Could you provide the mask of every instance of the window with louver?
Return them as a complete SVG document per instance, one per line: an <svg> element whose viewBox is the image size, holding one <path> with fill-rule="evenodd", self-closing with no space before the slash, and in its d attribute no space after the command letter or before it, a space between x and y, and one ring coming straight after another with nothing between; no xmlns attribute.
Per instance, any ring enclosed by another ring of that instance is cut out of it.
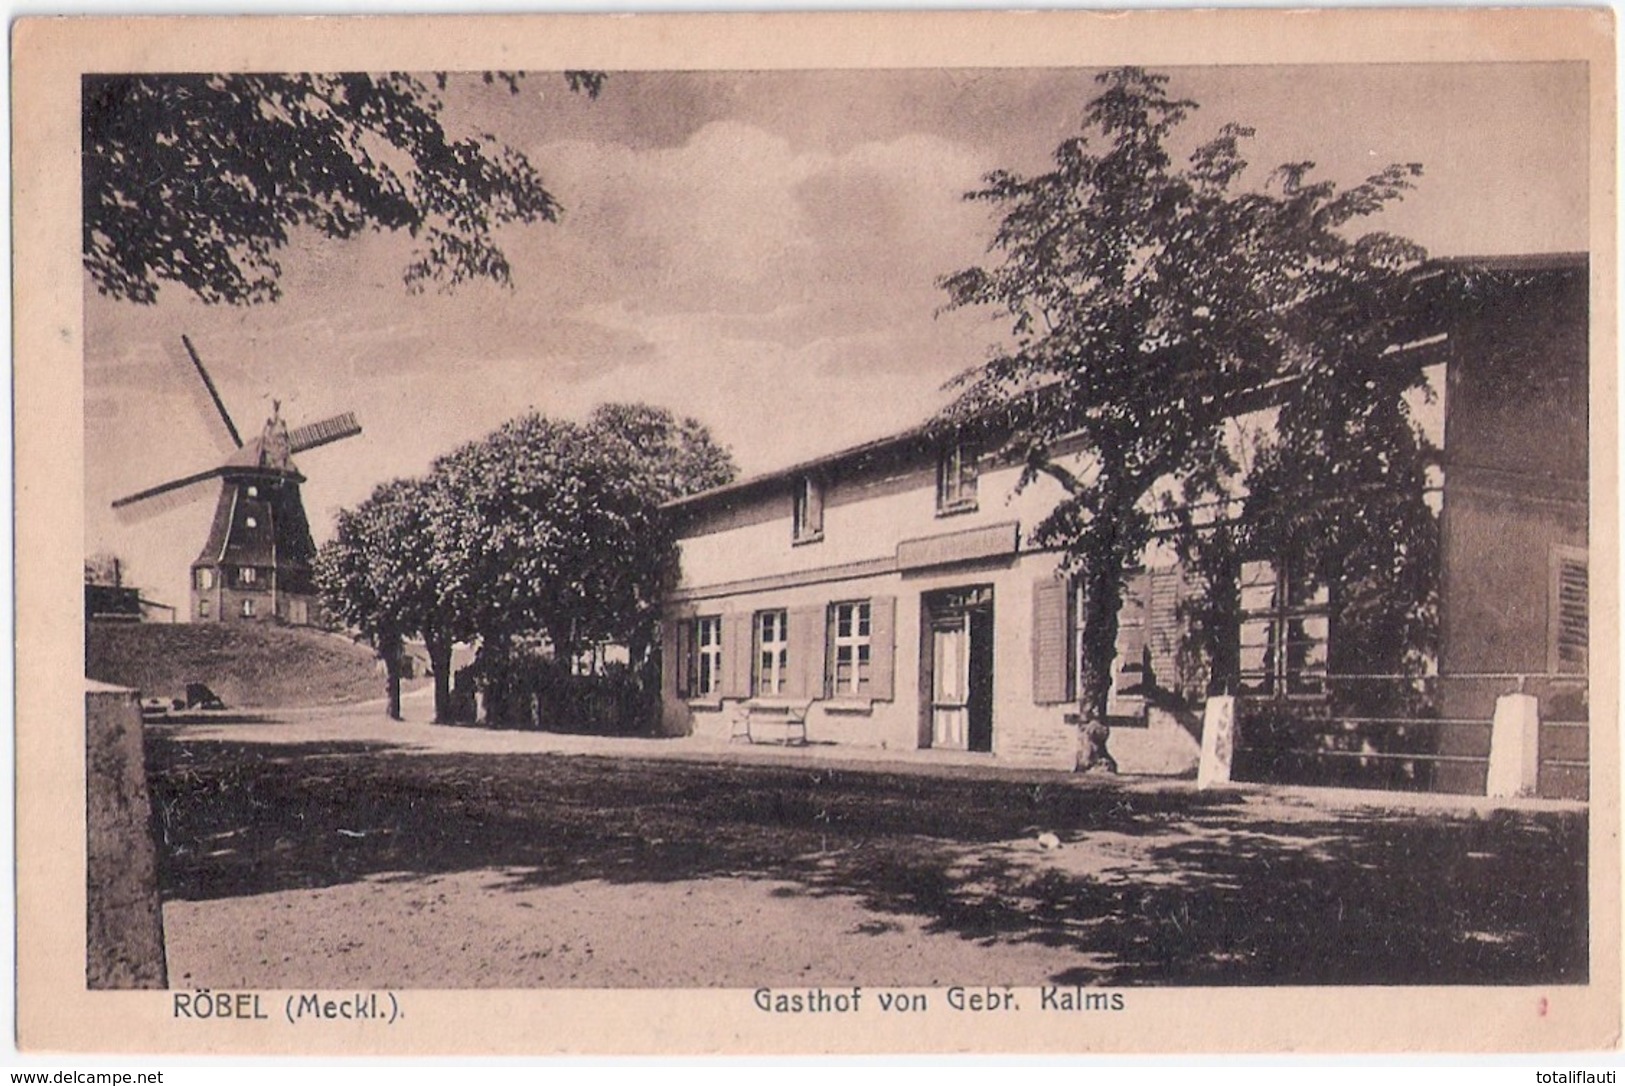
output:
<svg viewBox="0 0 1625 1086"><path fill-rule="evenodd" d="M1551 562L1551 579L1549 593L1549 670L1555 673L1584 674L1588 672L1588 633L1589 601L1587 552L1581 549L1559 546L1553 548Z"/></svg>

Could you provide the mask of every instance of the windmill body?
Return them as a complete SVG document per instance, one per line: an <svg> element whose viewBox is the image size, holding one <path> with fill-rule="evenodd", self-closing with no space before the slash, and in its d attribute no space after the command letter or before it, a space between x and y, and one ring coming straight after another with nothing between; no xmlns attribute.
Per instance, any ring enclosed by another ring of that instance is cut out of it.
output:
<svg viewBox="0 0 1625 1086"><path fill-rule="evenodd" d="M208 537L190 568L190 619L197 622L260 622L305 625L320 621L312 568L316 550L299 489L306 479L292 460L292 455L359 434L361 429L353 414L346 413L289 431L277 403L260 436L244 444L191 343L182 338L237 451L219 466L114 501L113 505L121 514L134 515L170 504L219 480L219 491Z"/></svg>
<svg viewBox="0 0 1625 1086"><path fill-rule="evenodd" d="M305 625L317 614L311 566L316 550L301 499L300 486L305 480L290 459L286 427L278 417L267 424L265 435L250 442L221 469L222 484L208 538L191 567L192 616L194 621L260 620Z"/></svg>

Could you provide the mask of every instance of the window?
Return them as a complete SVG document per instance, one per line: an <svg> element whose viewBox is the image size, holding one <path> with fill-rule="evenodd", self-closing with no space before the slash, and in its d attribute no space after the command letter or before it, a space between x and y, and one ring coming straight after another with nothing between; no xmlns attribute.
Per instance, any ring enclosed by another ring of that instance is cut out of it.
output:
<svg viewBox="0 0 1625 1086"><path fill-rule="evenodd" d="M975 510L977 503L978 458L975 448L964 442L957 442L942 453L938 461L937 484L937 510L939 514Z"/></svg>
<svg viewBox="0 0 1625 1086"><path fill-rule="evenodd" d="M258 487L250 484L246 489L247 497L253 499L258 497Z"/></svg>
<svg viewBox="0 0 1625 1086"><path fill-rule="evenodd" d="M868 694L871 687L871 609L869 601L836 603L830 609L830 641L831 647L830 696Z"/></svg>
<svg viewBox="0 0 1625 1086"><path fill-rule="evenodd" d="M1548 623L1549 671L1561 674L1586 674L1588 670L1588 641L1589 595L1587 551L1577 548L1558 546L1552 549L1548 604Z"/></svg>
<svg viewBox="0 0 1625 1086"><path fill-rule="evenodd" d="M719 694L721 686L722 642L722 616L707 616L691 620L688 633L687 676L686 695L692 697L713 697Z"/></svg>
<svg viewBox="0 0 1625 1086"><path fill-rule="evenodd" d="M255 601L251 599L244 599L241 605L241 613L243 618L251 618L255 616Z"/></svg>
<svg viewBox="0 0 1625 1086"><path fill-rule="evenodd" d="M211 569L203 568L195 571L196 587L200 590L209 590L213 588L215 584L215 572Z"/></svg>
<svg viewBox="0 0 1625 1086"><path fill-rule="evenodd" d="M200 599L198 605L198 613L199 617L209 617L211 612L211 606L210 599Z"/></svg>
<svg viewBox="0 0 1625 1086"><path fill-rule="evenodd" d="M793 543L813 542L823 538L823 482L814 476L802 476L796 480L794 496L793 521Z"/></svg>
<svg viewBox="0 0 1625 1086"><path fill-rule="evenodd" d="M759 696L772 696L784 693L788 672L788 629L787 612L779 610L757 612L755 623L756 660L754 693Z"/></svg>
<svg viewBox="0 0 1625 1086"><path fill-rule="evenodd" d="M1320 695L1324 693L1329 635L1329 600L1326 586L1316 584L1312 578L1295 576L1268 562L1243 563L1240 590L1242 619L1239 640L1241 693L1256 695Z"/></svg>
<svg viewBox="0 0 1625 1086"><path fill-rule="evenodd" d="M242 585L252 585L256 583L257 575L257 570L252 567L246 567L238 569L238 583Z"/></svg>
<svg viewBox="0 0 1625 1086"><path fill-rule="evenodd" d="M247 516L245 519L245 526L250 529L257 528L257 519L253 516Z"/></svg>

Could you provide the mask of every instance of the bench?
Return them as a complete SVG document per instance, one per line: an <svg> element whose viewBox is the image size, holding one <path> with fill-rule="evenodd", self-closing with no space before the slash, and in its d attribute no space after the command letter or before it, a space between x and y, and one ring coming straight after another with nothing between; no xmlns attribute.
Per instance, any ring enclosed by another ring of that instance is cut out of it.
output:
<svg viewBox="0 0 1625 1086"><path fill-rule="evenodd" d="M740 704L733 719L733 728L730 740L744 739L751 743L766 741L761 734L766 730L783 728L783 745L804 745L808 743L806 720L814 699L803 701L747 701Z"/></svg>

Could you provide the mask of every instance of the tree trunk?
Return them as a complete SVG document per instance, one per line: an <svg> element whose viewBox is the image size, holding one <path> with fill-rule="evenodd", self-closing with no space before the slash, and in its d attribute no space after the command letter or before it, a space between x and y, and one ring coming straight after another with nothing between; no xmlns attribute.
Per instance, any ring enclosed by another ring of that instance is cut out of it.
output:
<svg viewBox="0 0 1625 1086"><path fill-rule="evenodd" d="M439 724L451 723L453 715L451 693L452 673L452 655L453 643L451 637L437 631L425 630L424 637L434 681L434 723Z"/></svg>
<svg viewBox="0 0 1625 1086"><path fill-rule="evenodd" d="M386 713L389 719L398 721L402 719L401 702L402 662L403 646L401 636L397 633L390 632L379 634L378 654L385 664L386 682Z"/></svg>
<svg viewBox="0 0 1625 1086"><path fill-rule="evenodd" d="M547 633L553 652L554 662L561 674L570 675L574 674L574 659L576 648L573 638L573 623L563 622L547 625Z"/></svg>
<svg viewBox="0 0 1625 1086"><path fill-rule="evenodd" d="M491 637L482 637L477 659L480 684L483 693L485 724L496 727L506 726L509 722L509 688L512 680L510 655L506 635Z"/></svg>
<svg viewBox="0 0 1625 1086"><path fill-rule="evenodd" d="M1116 773L1117 764L1107 748L1110 731L1107 708L1113 680L1112 670L1116 655L1120 608L1127 571L1138 559L1138 554L1123 555L1121 546L1107 546L1107 553L1089 556L1084 563L1085 594L1083 640L1078 681L1081 747L1077 768L1086 770L1099 766Z"/></svg>

